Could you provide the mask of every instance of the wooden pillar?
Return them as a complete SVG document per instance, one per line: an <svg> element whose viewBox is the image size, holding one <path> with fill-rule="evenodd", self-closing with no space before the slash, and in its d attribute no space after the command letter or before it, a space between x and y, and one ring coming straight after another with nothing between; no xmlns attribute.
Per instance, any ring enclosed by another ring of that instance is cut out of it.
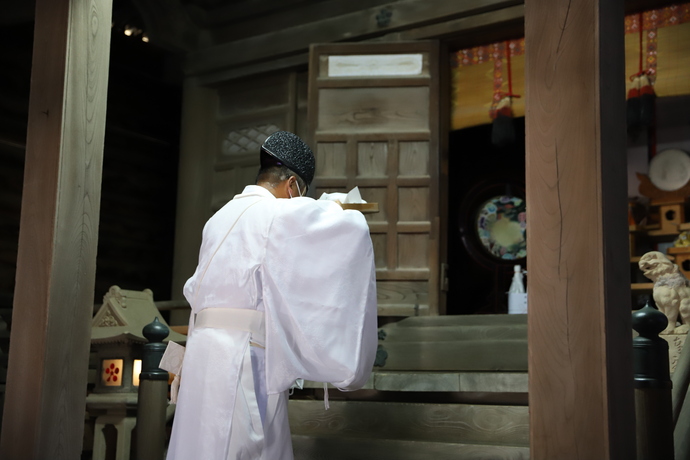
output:
<svg viewBox="0 0 690 460"><path fill-rule="evenodd" d="M216 122L217 100L217 90L198 86L194 79L186 79L183 91L182 130L180 148L177 207L177 217L175 233L175 256L173 268L172 299L183 299L183 287L187 279L193 275L198 261L202 232L205 223L211 215L212 186L211 179L218 144ZM187 324L189 317L189 311L172 311L171 324Z"/></svg>
<svg viewBox="0 0 690 460"><path fill-rule="evenodd" d="M32 74L23 194L6 397L0 443L3 460L74 459L80 457L82 445L96 258L112 7L111 0L37 0Z"/></svg>
<svg viewBox="0 0 690 460"><path fill-rule="evenodd" d="M633 380L631 356L631 317L626 192L626 177L624 65L624 13L622 0L527 0L525 13L526 59L526 164L529 261L529 345L530 443L532 460L605 459L635 459Z"/></svg>

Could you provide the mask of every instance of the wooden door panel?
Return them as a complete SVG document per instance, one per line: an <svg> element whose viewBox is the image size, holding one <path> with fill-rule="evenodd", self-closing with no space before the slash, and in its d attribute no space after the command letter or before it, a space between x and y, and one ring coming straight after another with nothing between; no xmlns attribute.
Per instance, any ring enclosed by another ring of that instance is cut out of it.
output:
<svg viewBox="0 0 690 460"><path fill-rule="evenodd" d="M430 217L430 210L428 205L429 201L429 187L398 187L398 197L398 220L402 222L408 222L423 221L428 222Z"/></svg>
<svg viewBox="0 0 690 460"><path fill-rule="evenodd" d="M429 176L429 142L399 142L399 176Z"/></svg>
<svg viewBox="0 0 690 460"><path fill-rule="evenodd" d="M386 178L388 176L387 172L388 158L388 142L358 142L357 174L357 178L374 177Z"/></svg>
<svg viewBox="0 0 690 460"><path fill-rule="evenodd" d="M373 245L375 256L375 266L377 270L382 269L384 270L387 269L387 233L371 233L371 237Z"/></svg>
<svg viewBox="0 0 690 460"><path fill-rule="evenodd" d="M286 105L290 105L294 84L289 74L279 74L258 78L247 79L242 81L234 81L218 87L218 118L233 117L263 113L273 110L283 113Z"/></svg>
<svg viewBox="0 0 690 460"><path fill-rule="evenodd" d="M379 207L380 211L378 213L370 214L365 214L366 219L370 222L387 222L388 216L387 207L381 205L387 202L388 191L388 187L359 187L360 193L363 199L368 202L374 202L379 203Z"/></svg>
<svg viewBox="0 0 690 460"><path fill-rule="evenodd" d="M428 132L429 104L429 89L425 87L403 87L401 88L349 88L323 89L320 95L319 108L319 132L346 132L356 129L360 132L380 132L384 133L403 132Z"/></svg>
<svg viewBox="0 0 690 460"><path fill-rule="evenodd" d="M424 233L418 234L401 234L398 235L398 269L424 269L428 267L428 234Z"/></svg>
<svg viewBox="0 0 690 460"><path fill-rule="evenodd" d="M439 194L438 45L432 42L316 45L311 48L309 110L311 141L317 152L317 170L314 181L317 193L323 190L347 191L357 185L364 200L379 203L379 213L366 215L374 245L380 315L411 315L438 314L439 287L438 220L440 215Z"/></svg>
<svg viewBox="0 0 690 460"><path fill-rule="evenodd" d="M335 142L331 143L319 143L317 147L315 156L316 162L316 168L315 175L324 178L328 177L345 179L347 177L346 166L347 155L346 154L346 143L342 142Z"/></svg>

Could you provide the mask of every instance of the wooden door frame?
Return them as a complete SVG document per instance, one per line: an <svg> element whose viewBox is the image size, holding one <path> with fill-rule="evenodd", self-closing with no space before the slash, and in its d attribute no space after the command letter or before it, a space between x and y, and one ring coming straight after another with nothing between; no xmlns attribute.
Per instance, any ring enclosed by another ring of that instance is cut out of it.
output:
<svg viewBox="0 0 690 460"><path fill-rule="evenodd" d="M439 314L440 309L445 307L445 302L441 301L440 278L441 257L440 248L443 243L441 235L443 228L440 216L440 185L433 182L441 180L440 159L440 148L448 142L440 136L441 114L439 106L440 82L440 75L430 71L430 75L412 78L406 77L400 85L408 87L427 86L431 96L429 100L429 113L435 113L436 117L431 117L429 128L429 175L431 179L429 200L430 208L429 234L431 239L428 261L429 267L428 294L429 314ZM440 44L436 41L414 41L408 42L315 44L311 46L310 60L310 72L318 72L320 68L319 54L313 51L316 45L321 53L326 54L333 52L340 54L361 54L366 47L366 54L391 54L391 47L405 47L405 53L429 53L429 63L440 63ZM318 107L317 86L310 80L308 117L310 126L309 133L316 133ZM391 269L391 258L397 250L396 244L390 237L393 228L398 225L397 216L392 216L396 221L389 221L387 254L388 260L388 268ZM348 179L346 185L348 189L356 185L353 178L356 174L355 152L348 152ZM385 87L392 78L381 77L368 79L361 87ZM399 140L417 140L418 135L411 133L401 133L395 137ZM367 139L382 141L388 139L387 134L371 134L366 135ZM393 195L389 193L387 207L397 208L397 194ZM337 80L327 82L327 88L337 88L341 86ZM397 168L397 163L389 163L388 168L391 175ZM317 140L311 136L307 141L317 150ZM406 185L412 186L415 178L405 178ZM388 275L384 273L377 273L377 279L384 280L378 276ZM442 66L438 65L436 72L441 71ZM391 311L394 316L402 314ZM352 85L352 81L343 84ZM408 275L413 276L412 269Z"/></svg>

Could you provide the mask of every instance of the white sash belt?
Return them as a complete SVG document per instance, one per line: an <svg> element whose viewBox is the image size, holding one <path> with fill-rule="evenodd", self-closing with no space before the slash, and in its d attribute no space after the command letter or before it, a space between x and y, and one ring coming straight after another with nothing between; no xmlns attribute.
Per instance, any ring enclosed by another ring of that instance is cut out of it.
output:
<svg viewBox="0 0 690 460"><path fill-rule="evenodd" d="M244 331L251 333L250 344L264 348L265 341L265 316L264 312L248 309L220 308L206 308L197 313L194 322L194 329L207 327L212 328ZM184 347L170 341L159 366L163 369L176 375L171 385L171 401L174 405L177 401L184 356Z"/></svg>
<svg viewBox="0 0 690 460"><path fill-rule="evenodd" d="M265 316L264 312L250 309L214 308L206 308L197 313L194 327L197 328L205 327L245 331L251 333L251 341L261 346L265 345Z"/></svg>

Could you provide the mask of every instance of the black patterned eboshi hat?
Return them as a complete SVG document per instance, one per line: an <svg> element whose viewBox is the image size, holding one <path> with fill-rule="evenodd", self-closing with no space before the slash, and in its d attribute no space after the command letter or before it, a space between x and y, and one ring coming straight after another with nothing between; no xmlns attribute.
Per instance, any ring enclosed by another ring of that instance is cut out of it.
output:
<svg viewBox="0 0 690 460"><path fill-rule="evenodd" d="M272 165L284 165L297 174L308 186L312 182L315 171L315 158L313 153L309 146L296 135L292 133L284 131L279 131L272 134L266 139L261 147L261 168Z"/></svg>

